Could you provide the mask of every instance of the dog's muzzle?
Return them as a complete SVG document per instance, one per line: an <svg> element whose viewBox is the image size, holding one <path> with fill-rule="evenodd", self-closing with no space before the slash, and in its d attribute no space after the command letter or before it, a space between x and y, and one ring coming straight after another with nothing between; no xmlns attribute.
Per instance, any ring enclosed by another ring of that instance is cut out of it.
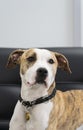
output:
<svg viewBox="0 0 83 130"><path fill-rule="evenodd" d="M42 84L45 83L45 80L48 75L48 72L46 68L40 68L37 70L36 83Z"/></svg>

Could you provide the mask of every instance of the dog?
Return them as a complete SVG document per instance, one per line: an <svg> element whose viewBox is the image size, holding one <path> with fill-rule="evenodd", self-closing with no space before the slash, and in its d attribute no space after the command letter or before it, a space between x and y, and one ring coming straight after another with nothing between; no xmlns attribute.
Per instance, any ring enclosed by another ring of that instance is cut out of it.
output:
<svg viewBox="0 0 83 130"><path fill-rule="evenodd" d="M83 91L81 90L74 90L63 92L55 89L55 78L57 70L57 68L60 68L70 73L72 73L71 72L67 58L63 55L59 53L50 51L45 49L41 49L33 48L32 49L24 50L20 49L13 51L10 55L8 59L7 66L8 68L12 68L16 67L17 64L20 65L20 75L22 83L21 88L21 93L19 97L19 99L14 110L14 112L10 122L9 129L10 130L78 130L80 126L83 126Z"/></svg>

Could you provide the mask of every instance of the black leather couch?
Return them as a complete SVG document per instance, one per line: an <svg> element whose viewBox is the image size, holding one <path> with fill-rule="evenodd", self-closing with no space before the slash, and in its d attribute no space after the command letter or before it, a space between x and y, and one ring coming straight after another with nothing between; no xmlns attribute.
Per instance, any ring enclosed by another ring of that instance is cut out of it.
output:
<svg viewBox="0 0 83 130"><path fill-rule="evenodd" d="M19 75L19 69L18 65L15 69L8 70L5 66L7 62L8 56L13 50L16 50L12 48L0 48L0 130L8 130L9 121L12 115L13 111L13 110L18 99L18 98L20 91L20 85L21 83ZM56 88L62 91L66 91L72 89L82 89L83 87L83 48L49 48L49 50L56 51L62 53L68 58L72 72L72 74L71 75L59 69L57 73L56 79L57 85L56 83Z"/></svg>

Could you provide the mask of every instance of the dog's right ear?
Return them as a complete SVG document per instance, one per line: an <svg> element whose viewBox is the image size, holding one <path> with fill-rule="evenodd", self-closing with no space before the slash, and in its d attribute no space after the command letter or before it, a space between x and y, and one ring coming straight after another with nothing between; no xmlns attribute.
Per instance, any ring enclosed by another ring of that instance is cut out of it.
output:
<svg viewBox="0 0 83 130"><path fill-rule="evenodd" d="M20 58L24 52L24 50L19 49L14 51L9 55L9 56L6 67L10 69L10 68L14 68L17 64L20 64Z"/></svg>
<svg viewBox="0 0 83 130"><path fill-rule="evenodd" d="M71 74L72 73L70 68L69 63L67 59L63 54L55 52L55 55L57 59L58 63L58 67L66 71Z"/></svg>

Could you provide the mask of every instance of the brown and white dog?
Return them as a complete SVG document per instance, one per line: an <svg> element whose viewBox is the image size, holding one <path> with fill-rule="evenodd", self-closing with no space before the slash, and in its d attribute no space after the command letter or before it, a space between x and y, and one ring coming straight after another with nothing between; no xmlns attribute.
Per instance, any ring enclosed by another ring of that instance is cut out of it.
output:
<svg viewBox="0 0 83 130"><path fill-rule="evenodd" d="M83 123L83 91L81 90L74 90L70 91L63 92L59 91L56 91L56 95L53 98L46 102L40 104L34 105L33 106L28 108L24 106L22 102L18 101L15 108L14 113L12 117L10 122L10 126L9 130L78 130L81 125L82 127ZM24 101L33 101L41 97L48 95L52 92L55 86L55 77L57 70L58 67L62 69L71 73L71 70L70 70L68 61L65 56L59 53L53 52L43 49L34 49L24 50L18 49L20 50L16 50L10 54L7 65L8 68L12 68L16 66L18 64L20 64L20 74L22 83L21 90L21 96Z"/></svg>

